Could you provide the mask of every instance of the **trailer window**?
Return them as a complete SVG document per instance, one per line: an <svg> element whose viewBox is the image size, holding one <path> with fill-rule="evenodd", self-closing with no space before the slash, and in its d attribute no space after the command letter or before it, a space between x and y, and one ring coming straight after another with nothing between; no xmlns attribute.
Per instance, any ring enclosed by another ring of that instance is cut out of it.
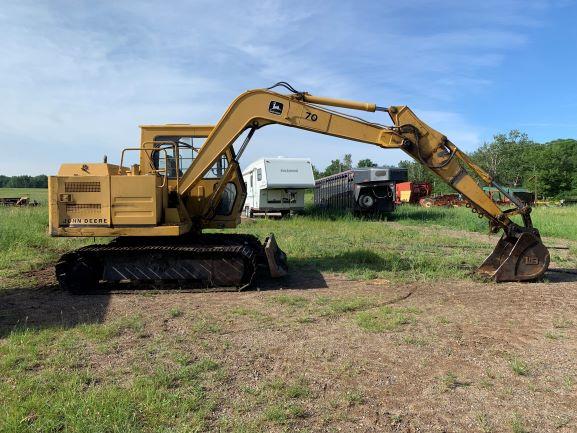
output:
<svg viewBox="0 0 577 433"><path fill-rule="evenodd" d="M257 181L261 181L262 179L262 169L258 168L260 169L257 169Z"/></svg>
<svg viewBox="0 0 577 433"><path fill-rule="evenodd" d="M250 186L252 190L253 187L253 172L251 172L250 177Z"/></svg>

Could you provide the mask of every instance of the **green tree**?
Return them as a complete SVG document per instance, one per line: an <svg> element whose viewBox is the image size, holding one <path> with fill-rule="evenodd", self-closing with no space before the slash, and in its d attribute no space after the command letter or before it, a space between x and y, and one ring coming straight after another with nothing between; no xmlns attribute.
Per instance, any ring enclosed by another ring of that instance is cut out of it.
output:
<svg viewBox="0 0 577 433"><path fill-rule="evenodd" d="M427 182L431 184L433 188L433 192L436 193L443 194L454 193L455 191L439 177L423 165L415 161L404 160L399 162L398 166L401 168L406 168L408 171L408 180L414 182Z"/></svg>
<svg viewBox="0 0 577 433"><path fill-rule="evenodd" d="M344 171L352 169L353 166L351 154L345 154L342 161L339 159L332 160L330 164L326 168L322 174L321 178L322 177L330 176Z"/></svg>
<svg viewBox="0 0 577 433"><path fill-rule="evenodd" d="M559 139L547 143L541 146L540 152L535 155L532 170L536 179L527 183L536 185L538 194L547 197L561 197L577 195L577 140L569 139Z"/></svg>
<svg viewBox="0 0 577 433"><path fill-rule="evenodd" d="M331 163L327 166L322 175L323 177L330 176L334 174L336 174L344 170L343 165L339 158L331 161Z"/></svg>
<svg viewBox="0 0 577 433"><path fill-rule="evenodd" d="M345 154L343 158L343 170L349 170L353 168L352 155L350 154Z"/></svg>
<svg viewBox="0 0 577 433"><path fill-rule="evenodd" d="M408 171L408 181L427 181L432 182L435 175L429 171L426 167L419 163L415 161L404 160L399 162L398 166L401 168L406 168Z"/></svg>
<svg viewBox="0 0 577 433"><path fill-rule="evenodd" d="M32 183L32 187L37 188L47 188L48 186L48 177L45 175L39 175L33 177L31 183Z"/></svg>
<svg viewBox="0 0 577 433"><path fill-rule="evenodd" d="M379 165L375 163L372 160L367 158L368 159L363 159L358 161L357 166L357 168L371 168L376 167Z"/></svg>
<svg viewBox="0 0 577 433"><path fill-rule="evenodd" d="M6 186L10 188L28 188L32 187L32 180L31 176L27 175L18 175L20 176L15 176L11 177Z"/></svg>
<svg viewBox="0 0 577 433"><path fill-rule="evenodd" d="M503 185L517 187L522 186L534 165L534 156L538 151L537 147L540 145L530 140L526 134L516 130L512 130L506 134L498 134L493 137L493 141L489 143L485 143L476 151L471 156L474 161L486 170L493 179Z"/></svg>
<svg viewBox="0 0 577 433"><path fill-rule="evenodd" d="M0 175L0 187L15 188L48 188L48 179L46 175L39 175L34 177L27 175L11 176L13 177L8 176Z"/></svg>
<svg viewBox="0 0 577 433"><path fill-rule="evenodd" d="M317 179L318 179L322 177L322 173L314 166L316 165L312 165L312 169L314 178Z"/></svg>
<svg viewBox="0 0 577 433"><path fill-rule="evenodd" d="M484 144L470 155L473 161L486 170L498 183L508 187L524 187L532 191L536 191L539 197L551 198L555 197L560 198L571 196L577 196L577 139L559 139L543 144L537 143L532 140L524 133L517 130L513 130L507 133L495 135L492 141ZM432 172L421 164L415 161L401 161L398 166L408 169L408 180L413 181L426 181L432 183L434 192L439 193L455 192ZM344 156L342 160L336 159L319 175L327 176L341 172L352 167L352 158L349 154ZM369 159L363 159L358 162L357 167L372 167L376 165Z"/></svg>
<svg viewBox="0 0 577 433"><path fill-rule="evenodd" d="M517 130L513 130L508 133L495 135L492 143L486 143L471 155L474 161L487 170L494 179L505 186L517 187L522 186L537 193L539 197L562 197L573 194L577 189L577 140L569 139L559 139L543 144L536 143L529 139L527 135Z"/></svg>

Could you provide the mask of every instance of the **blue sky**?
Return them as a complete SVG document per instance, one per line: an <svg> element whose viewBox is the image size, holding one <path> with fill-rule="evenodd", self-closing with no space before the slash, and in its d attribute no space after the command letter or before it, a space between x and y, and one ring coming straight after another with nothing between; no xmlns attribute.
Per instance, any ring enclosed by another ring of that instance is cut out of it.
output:
<svg viewBox="0 0 577 433"><path fill-rule="evenodd" d="M215 123L233 99L246 89L266 87L282 79L313 94L374 102L380 105L409 105L430 125L441 131L465 151L471 151L497 133L519 128L537 141L577 137L577 1L536 1L486 0L481 2L417 0L397 1L180 1L160 2L132 1L4 1L0 10L0 24L3 30L0 40L0 147L0 174L55 174L61 162L100 161L105 153L111 162L118 162L121 148L139 144L139 124L162 123ZM321 168L344 153L352 153L354 160L369 157L382 164L393 164L404 158L402 153L276 126L260 129L243 157L243 167L260 156L310 157ZM383 122L383 113L366 115L367 119Z"/></svg>

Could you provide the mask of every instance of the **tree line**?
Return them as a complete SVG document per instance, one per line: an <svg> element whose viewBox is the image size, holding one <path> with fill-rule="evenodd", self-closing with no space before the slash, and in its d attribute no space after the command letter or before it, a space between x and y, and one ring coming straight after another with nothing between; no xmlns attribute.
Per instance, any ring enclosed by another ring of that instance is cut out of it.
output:
<svg viewBox="0 0 577 433"><path fill-rule="evenodd" d="M577 197L577 139L559 139L544 143L538 143L530 139L526 134L515 129L507 133L495 135L492 141L484 144L469 156L472 160L487 171L498 183L510 187L523 187L537 193L538 197L554 198ZM444 193L452 191L447 185L422 165L414 161L405 160L399 163L399 167L407 168L409 181L428 181L434 186L434 192ZM322 171L313 166L313 171L316 179L328 176L357 167L375 167L379 165L370 159L360 159L355 166L351 154L346 154L340 159L335 159ZM27 175L13 176L0 175L0 187L9 188L47 188L47 175L31 176Z"/></svg>
<svg viewBox="0 0 577 433"><path fill-rule="evenodd" d="M0 175L0 188L48 188L48 177L45 175L32 176L26 175L12 176L8 176Z"/></svg>
<svg viewBox="0 0 577 433"><path fill-rule="evenodd" d="M338 159L332 160L330 164L323 171L319 171L314 165L312 166L313 172L315 179L329 176L348 170L352 169L354 166L351 154L345 154L342 159ZM368 158L357 161L356 168L376 167L379 165Z"/></svg>
<svg viewBox="0 0 577 433"><path fill-rule="evenodd" d="M488 172L496 182L508 187L522 187L536 193L538 197L551 198L577 197L577 139L559 139L544 143L539 143L529 139L528 135L517 130L513 130L505 134L496 134L491 142L486 143L469 155L473 161ZM408 178L412 181L429 181L433 186L434 192L443 193L452 192L451 188L421 164L411 160L405 160L398 163L399 167L408 168ZM324 171L320 171L313 167L315 178L325 177L353 167L351 155L347 154L341 159L333 160ZM356 167L374 167L378 165L369 159L363 159L358 162Z"/></svg>

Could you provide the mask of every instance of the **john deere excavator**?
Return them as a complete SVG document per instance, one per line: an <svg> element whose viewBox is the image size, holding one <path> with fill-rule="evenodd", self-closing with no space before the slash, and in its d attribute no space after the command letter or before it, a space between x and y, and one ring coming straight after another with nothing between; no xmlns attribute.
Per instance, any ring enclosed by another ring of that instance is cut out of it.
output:
<svg viewBox="0 0 577 433"><path fill-rule="evenodd" d="M385 149L399 148L429 169L466 198L473 213L488 218L492 232L503 230L503 234L493 252L477 271L497 281L531 281L542 276L549 266L549 253L531 222L530 207L511 195L444 136L424 123L406 106L379 107L375 104L315 96L298 91L282 81L271 88L247 91L236 98L215 126L179 124L142 126L140 147L123 149L119 165L104 163L63 164L57 175L49 178L49 231L52 236L97 237L115 237L110 243L84 247L63 255L56 266L56 274L61 287L76 292L91 290L101 281L170 281L207 287L223 287L240 289L251 285L258 267L268 267L272 278L287 274L286 257L272 235L262 244L252 235L202 233L207 229L235 228L239 223L246 195L246 189L239 166L239 159L256 130L268 125L277 124L375 145ZM373 123L351 115L334 111L328 107L388 113L392 126ZM514 206L504 211L484 193L479 182L495 187L508 197ZM139 164L124 166L128 152L139 152ZM232 144L244 133L244 139L236 152ZM271 90L279 86L289 91L285 95ZM520 214L521 226L510 218Z"/></svg>

